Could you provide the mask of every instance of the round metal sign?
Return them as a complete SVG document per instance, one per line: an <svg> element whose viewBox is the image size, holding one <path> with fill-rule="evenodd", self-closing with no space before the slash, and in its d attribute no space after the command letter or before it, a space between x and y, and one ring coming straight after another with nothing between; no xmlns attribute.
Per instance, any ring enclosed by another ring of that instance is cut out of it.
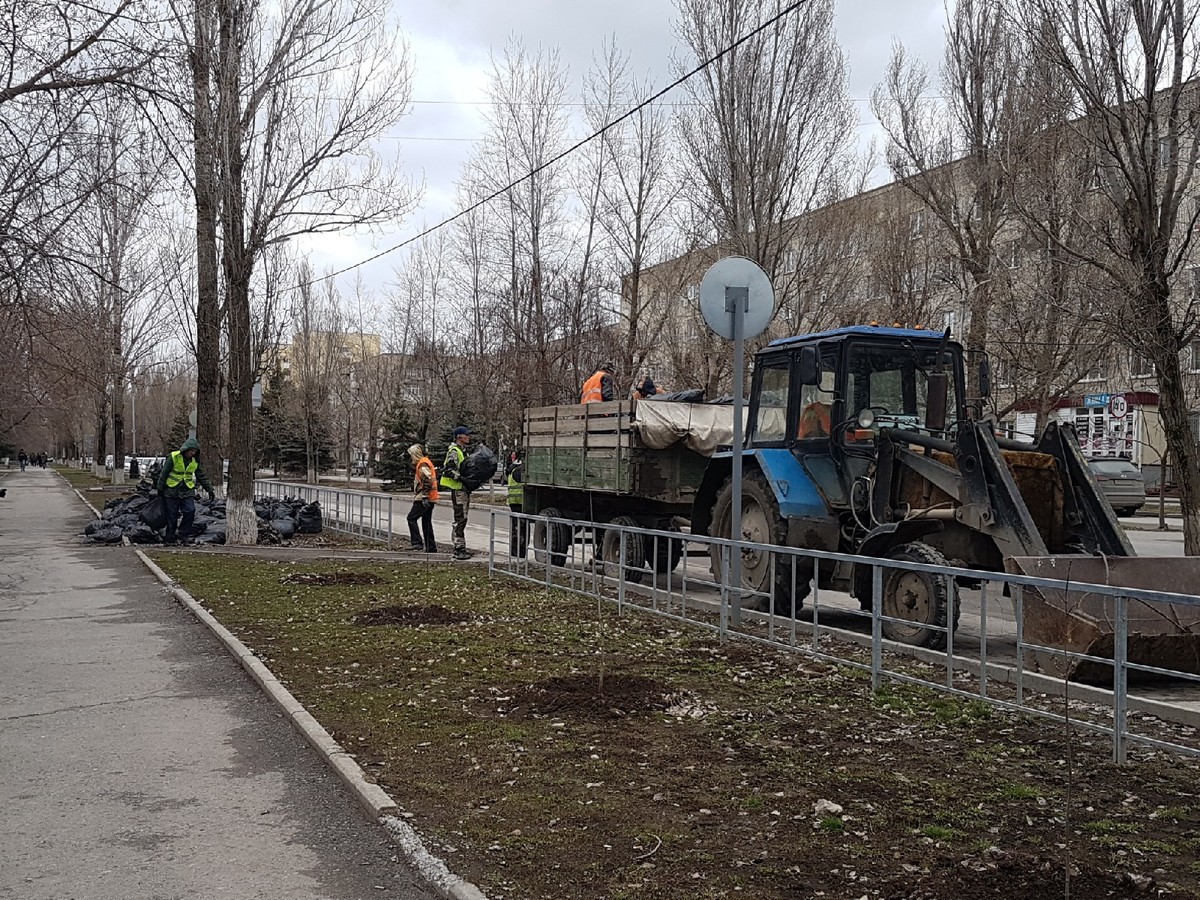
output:
<svg viewBox="0 0 1200 900"><path fill-rule="evenodd" d="M1111 398L1109 404L1109 411L1111 416L1115 419L1122 419L1128 414L1128 403L1125 397L1119 394L1114 394Z"/></svg>
<svg viewBox="0 0 1200 900"><path fill-rule="evenodd" d="M734 317L739 307L743 316L742 337L751 338L761 333L770 322L774 314L774 293L768 276L758 265L748 258L736 256L719 260L708 269L701 282L699 295L700 309L704 320L715 333L727 339L734 339Z"/></svg>

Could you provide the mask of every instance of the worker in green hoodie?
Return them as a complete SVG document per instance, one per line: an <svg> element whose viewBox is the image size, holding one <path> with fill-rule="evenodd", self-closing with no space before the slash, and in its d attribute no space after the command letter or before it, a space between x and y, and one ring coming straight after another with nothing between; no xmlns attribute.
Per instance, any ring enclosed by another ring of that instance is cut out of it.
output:
<svg viewBox="0 0 1200 900"><path fill-rule="evenodd" d="M216 497L211 483L199 464L200 446L194 438L188 438L179 449L170 453L164 461L156 488L166 504L167 521L164 541L167 545L176 542L177 519L182 512L182 523L178 533L178 540L181 544L189 538L195 515L195 490L197 482L205 489L211 502Z"/></svg>

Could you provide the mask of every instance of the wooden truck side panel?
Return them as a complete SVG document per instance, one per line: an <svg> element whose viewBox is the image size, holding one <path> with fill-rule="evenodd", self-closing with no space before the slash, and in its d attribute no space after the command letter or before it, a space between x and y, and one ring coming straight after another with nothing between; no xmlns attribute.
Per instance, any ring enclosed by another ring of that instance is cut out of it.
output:
<svg viewBox="0 0 1200 900"><path fill-rule="evenodd" d="M613 401L604 403L576 404L526 409L524 416L525 481L527 485L625 495L670 504L690 504L701 481L708 460L680 443L664 449L649 449L639 442L635 423L635 401Z"/></svg>

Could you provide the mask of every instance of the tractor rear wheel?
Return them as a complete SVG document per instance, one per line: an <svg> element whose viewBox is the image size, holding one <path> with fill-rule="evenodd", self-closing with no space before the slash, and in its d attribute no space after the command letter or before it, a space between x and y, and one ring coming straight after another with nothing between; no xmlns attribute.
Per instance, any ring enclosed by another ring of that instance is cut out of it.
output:
<svg viewBox="0 0 1200 900"><path fill-rule="evenodd" d="M943 649L947 642L947 633L936 629L946 627L951 592L950 577L931 573L894 568L889 568L884 571L881 609L883 616L905 620L905 622L885 621L881 624L883 635L890 640L914 646L937 650ZM895 547L888 555L890 559L929 565L947 565L947 561L938 550L922 542L912 542ZM957 627L960 609L956 602L953 627Z"/></svg>
<svg viewBox="0 0 1200 900"><path fill-rule="evenodd" d="M787 523L781 514L773 492L765 477L758 471L744 475L742 486L741 540L761 544L786 545ZM792 612L792 555L772 552L756 548L745 548L741 555L741 585L743 590L768 595L772 600L771 606L776 614L790 616ZM719 491L714 505L710 534L715 537L731 538L733 479L727 479ZM723 567L722 547L714 545L710 549L711 569L716 580L726 583L727 577ZM809 590L808 578L803 576L801 567L797 567L795 607L798 611ZM769 608L768 600L764 599L757 605L762 609ZM772 566L774 570L774 584L771 583Z"/></svg>
<svg viewBox="0 0 1200 900"><path fill-rule="evenodd" d="M624 544L624 580L630 583L639 583L643 580L645 563L644 546L644 536L640 533L623 532L613 528L606 528L603 532L600 556L603 573L606 577L617 577L621 571L621 548ZM610 524L614 526L631 527L638 527L638 522L630 516L619 516L612 519Z"/></svg>
<svg viewBox="0 0 1200 900"><path fill-rule="evenodd" d="M656 574L669 574L675 570L685 555L686 549L682 536L669 538L662 535L645 535L644 555L647 561ZM668 530L679 535L678 529L659 525L660 530Z"/></svg>

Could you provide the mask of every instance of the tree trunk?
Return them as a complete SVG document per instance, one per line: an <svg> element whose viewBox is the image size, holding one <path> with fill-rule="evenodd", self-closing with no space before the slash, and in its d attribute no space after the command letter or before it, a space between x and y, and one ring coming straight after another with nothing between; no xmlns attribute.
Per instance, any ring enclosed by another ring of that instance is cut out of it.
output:
<svg viewBox="0 0 1200 900"><path fill-rule="evenodd" d="M112 417L114 457L112 476L112 483L116 485L125 484L125 465L124 442L125 438L124 419L124 402L125 380L123 372L119 371L114 375Z"/></svg>
<svg viewBox="0 0 1200 900"><path fill-rule="evenodd" d="M212 66L212 51L210 39L211 7L207 0L196 0L194 24L195 42L190 55L193 83L193 141L195 160L194 194L196 209L197 283L197 321L196 344L197 381L197 438L201 447L201 457L219 476L224 456L221 445L221 378L220 365L221 321L218 277L217 230L218 188L216 175L215 138L210 97Z"/></svg>
<svg viewBox="0 0 1200 900"><path fill-rule="evenodd" d="M235 452L231 454L227 498L227 543L231 545L254 545L257 541L257 525L253 502L253 401L252 327L249 291L255 252L246 243L244 188L245 146L240 81L245 34L244 7L231 0L218 0L219 35L218 108L217 120L222 170L222 264L229 336L228 395L229 435Z"/></svg>
<svg viewBox="0 0 1200 900"><path fill-rule="evenodd" d="M1162 424L1167 447L1167 454L1173 462L1180 496L1184 535L1184 553L1190 556L1200 555L1200 447L1188 417L1188 400L1183 380L1179 353L1173 351L1170 343L1162 342L1169 352L1158 354L1155 361L1157 366ZM1165 490L1165 469L1160 479L1160 490Z"/></svg>

